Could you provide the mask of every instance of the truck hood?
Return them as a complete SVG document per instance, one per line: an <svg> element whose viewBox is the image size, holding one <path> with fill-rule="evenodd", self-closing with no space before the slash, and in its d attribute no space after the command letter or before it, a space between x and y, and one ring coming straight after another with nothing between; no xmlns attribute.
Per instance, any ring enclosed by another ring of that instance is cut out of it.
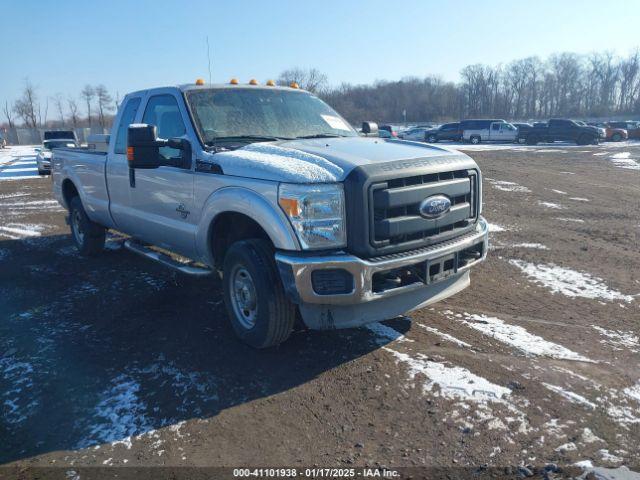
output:
<svg viewBox="0 0 640 480"><path fill-rule="evenodd" d="M380 138L345 137L336 138L297 140L269 143L254 143L233 151L217 153L211 156L211 161L220 165L225 174L270 180L295 183L342 182L355 167L376 164L399 163L394 169L401 167L403 163L415 168L417 160L427 168L443 164L443 169L451 168L451 163L455 163L455 169L476 168L475 162L466 155L450 149L413 142Z"/></svg>

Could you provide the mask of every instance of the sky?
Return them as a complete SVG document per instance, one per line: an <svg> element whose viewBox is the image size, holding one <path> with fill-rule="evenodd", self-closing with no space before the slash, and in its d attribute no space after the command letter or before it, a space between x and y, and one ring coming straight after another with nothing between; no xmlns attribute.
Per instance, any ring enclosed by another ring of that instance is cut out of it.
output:
<svg viewBox="0 0 640 480"><path fill-rule="evenodd" d="M408 76L438 75L447 80L457 80L461 69L470 63L505 64L514 59L537 55L543 58L555 52L570 51L580 53L608 50L623 56L640 45L640 1L564 0L527 2L503 0L466 0L338 1L238 0L234 2L210 0L154 1L0 0L2 23L0 30L0 106L19 97L26 78L35 86L41 101L56 94L78 97L84 84L103 84L115 95L143 88L192 82L200 76L208 81L207 36L209 40L213 83L224 82L235 76L243 83L254 77L262 82L293 66L315 67L326 74L331 85L399 79Z"/></svg>

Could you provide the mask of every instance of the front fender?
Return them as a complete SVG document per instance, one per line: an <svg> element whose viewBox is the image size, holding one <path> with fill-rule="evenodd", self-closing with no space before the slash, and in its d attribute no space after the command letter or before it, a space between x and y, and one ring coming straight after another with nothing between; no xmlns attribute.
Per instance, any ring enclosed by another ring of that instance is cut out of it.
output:
<svg viewBox="0 0 640 480"><path fill-rule="evenodd" d="M233 212L243 214L252 219L264 229L276 249L287 250L300 250L301 248L295 233L289 221L282 210L263 196L250 189L239 187L225 187L211 194L204 205L196 233L196 248L199 256L207 265L214 265L210 244L210 229L217 215L228 212Z"/></svg>

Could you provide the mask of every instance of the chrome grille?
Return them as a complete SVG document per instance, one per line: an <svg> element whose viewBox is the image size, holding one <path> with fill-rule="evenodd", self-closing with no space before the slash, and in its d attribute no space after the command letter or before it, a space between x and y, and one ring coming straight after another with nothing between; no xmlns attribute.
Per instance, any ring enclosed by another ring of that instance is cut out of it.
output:
<svg viewBox="0 0 640 480"><path fill-rule="evenodd" d="M373 247L377 249L393 246L409 249L444 241L464 233L472 228L478 217L477 207L478 179L476 170L459 170L446 172L391 179L370 185L369 200L372 210L370 232L370 241ZM427 197L440 194L447 196L451 201L451 207L448 213L436 219L423 218L419 212L420 203Z"/></svg>

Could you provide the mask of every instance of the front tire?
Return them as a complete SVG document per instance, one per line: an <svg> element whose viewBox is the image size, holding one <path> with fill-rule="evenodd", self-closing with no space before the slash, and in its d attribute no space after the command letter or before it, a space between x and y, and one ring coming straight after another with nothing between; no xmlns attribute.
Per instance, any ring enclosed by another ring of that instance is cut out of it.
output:
<svg viewBox="0 0 640 480"><path fill-rule="evenodd" d="M481 141L480 137L478 136L471 136L470 139L470 143L476 145L480 143Z"/></svg>
<svg viewBox="0 0 640 480"><path fill-rule="evenodd" d="M106 233L106 229L100 225L91 221L86 214L82 205L81 199L77 196L70 201L69 220L73 241L81 255L90 257L95 256L102 252L104 248Z"/></svg>
<svg viewBox="0 0 640 480"><path fill-rule="evenodd" d="M259 239L250 239L233 243L225 256L223 268L224 300L231 324L237 336L244 342L255 348L265 348L275 346L285 341L292 332L296 316L296 306L287 298L283 288L274 258L274 251L267 241Z"/></svg>
<svg viewBox="0 0 640 480"><path fill-rule="evenodd" d="M526 138L526 142L524 142L528 145L537 145L538 141L538 138L535 136L529 136L527 137Z"/></svg>
<svg viewBox="0 0 640 480"><path fill-rule="evenodd" d="M622 140L622 136L618 133L617 133L612 136L612 141L617 142L618 142Z"/></svg>
<svg viewBox="0 0 640 480"><path fill-rule="evenodd" d="M438 139L436 135L429 135L426 140L429 143L437 143Z"/></svg>

